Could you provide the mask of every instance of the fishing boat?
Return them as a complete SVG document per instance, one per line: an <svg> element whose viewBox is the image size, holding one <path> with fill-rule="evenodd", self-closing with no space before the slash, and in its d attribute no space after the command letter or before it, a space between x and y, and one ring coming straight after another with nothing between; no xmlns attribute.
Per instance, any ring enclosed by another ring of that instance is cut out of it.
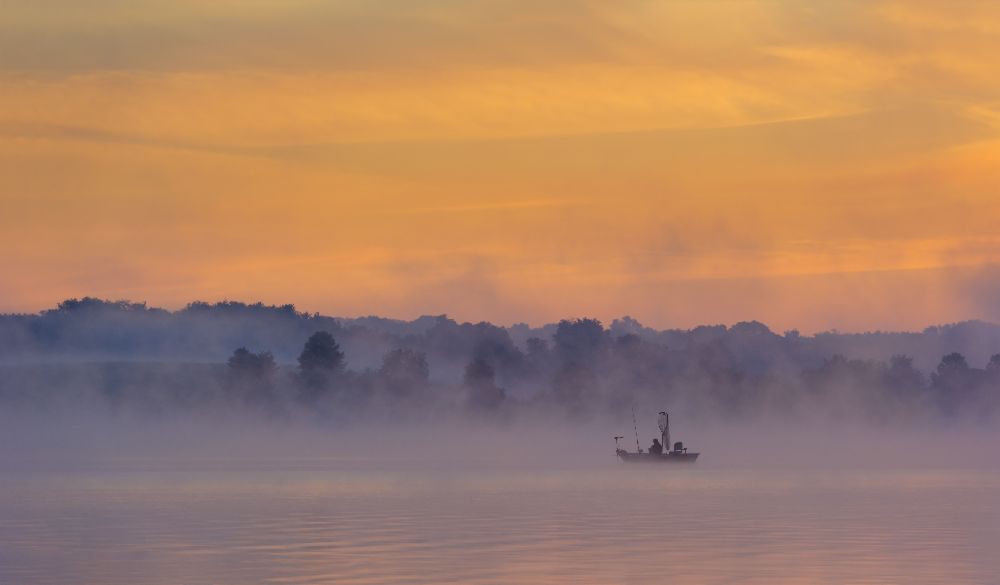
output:
<svg viewBox="0 0 1000 585"><path fill-rule="evenodd" d="M625 437L615 435L616 449L617 456L623 461L630 463L694 463L697 459L700 453L689 453L686 447L680 441L673 443L671 447L669 427L669 414L662 410L657 418L662 440L661 449L669 449L664 452L644 452L639 445L637 426L635 424L637 452L630 452L620 447L619 441ZM633 412L633 422L635 422Z"/></svg>

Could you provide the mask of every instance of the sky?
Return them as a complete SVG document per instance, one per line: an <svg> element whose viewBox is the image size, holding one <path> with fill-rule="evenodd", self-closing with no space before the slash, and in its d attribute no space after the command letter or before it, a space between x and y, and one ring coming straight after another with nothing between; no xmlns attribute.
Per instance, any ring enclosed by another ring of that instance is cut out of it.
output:
<svg viewBox="0 0 1000 585"><path fill-rule="evenodd" d="M66 298L88 295L178 308L193 300L260 300L338 316L448 314L460 320L542 324L563 318L632 316L653 327L679 327L757 319L780 331L908 329L972 318L1000 321L1000 4L990 2L542 0L88 0L12 0L0 15L0 312L35 312Z"/></svg>

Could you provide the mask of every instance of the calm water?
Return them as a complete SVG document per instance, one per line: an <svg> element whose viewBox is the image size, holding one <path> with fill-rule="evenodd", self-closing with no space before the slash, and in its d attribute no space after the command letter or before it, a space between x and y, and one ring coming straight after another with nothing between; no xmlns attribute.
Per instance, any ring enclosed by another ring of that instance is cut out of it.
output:
<svg viewBox="0 0 1000 585"><path fill-rule="evenodd" d="M997 583L1000 575L1000 474L996 471L828 471L692 469L632 469L611 463L588 470L382 470L377 463L313 462L299 464L125 463L76 471L0 470L0 584L52 584L455 583L767 583L949 583Z"/></svg>

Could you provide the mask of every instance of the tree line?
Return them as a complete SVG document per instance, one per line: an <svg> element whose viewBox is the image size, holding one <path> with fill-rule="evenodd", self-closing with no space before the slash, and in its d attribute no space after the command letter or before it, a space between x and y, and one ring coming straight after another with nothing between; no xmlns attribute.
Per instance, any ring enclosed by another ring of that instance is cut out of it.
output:
<svg viewBox="0 0 1000 585"><path fill-rule="evenodd" d="M777 413L787 416L819 415L880 421L913 420L928 416L993 420L1000 401L1000 326L973 321L929 328L921 332L820 333L809 337L792 330L779 335L758 322L657 330L626 317L606 325L592 318L568 319L542 326L460 323L445 316L428 316L409 321L370 317L347 319L298 312L293 305L274 306L233 302L192 304L173 312L133 302L74 298L40 314L0 316L0 404L42 404L64 400L59 388L79 388L118 408L140 408L147 411L236 410L274 417L308 416L323 420L344 420L404 412L419 418L455 412L499 420L536 415L582 418L605 415L624 416L635 405L680 410L695 416L751 417Z"/></svg>
<svg viewBox="0 0 1000 585"><path fill-rule="evenodd" d="M888 360L852 359L836 353L813 367L773 366L757 372L747 368L727 344L718 341L676 351L633 334L614 337L597 319L561 320L550 340L532 337L527 342L527 351L512 357L487 342L471 354L457 381L432 380L426 353L402 346L386 352L378 368L355 371L348 368L343 351L330 332L316 332L306 340L294 368L283 371L269 351L254 353L240 346L228 360L227 388L232 398L270 412L285 412L297 408L329 416L357 413L375 407L391 412L448 409L501 419L533 412L578 417L625 413L636 404L674 405L698 414L738 417L772 414L823 414L844 418L862 418L881 422L930 416L967 417L989 422L1000 407L1000 353L993 354L983 369L971 367L960 352L946 354L929 376L918 370L909 356L895 355ZM530 387L535 391L512 393L498 381L500 372L512 387Z"/></svg>

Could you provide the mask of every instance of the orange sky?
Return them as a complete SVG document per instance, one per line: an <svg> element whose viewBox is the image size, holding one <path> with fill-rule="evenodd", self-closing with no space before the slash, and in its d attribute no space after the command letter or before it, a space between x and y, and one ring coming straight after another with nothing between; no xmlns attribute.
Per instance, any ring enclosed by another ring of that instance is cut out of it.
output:
<svg viewBox="0 0 1000 585"><path fill-rule="evenodd" d="M632 316L658 328L757 319L779 330L910 328L968 318L1000 319L1000 4L985 2L788 2L477 0L221 0L46 0L6 4L0 24L0 311L36 311L74 295L125 298L173 308L195 299L294 302L300 309L346 316L376 314L405 318L446 312L461 320L541 323L574 316Z"/></svg>

